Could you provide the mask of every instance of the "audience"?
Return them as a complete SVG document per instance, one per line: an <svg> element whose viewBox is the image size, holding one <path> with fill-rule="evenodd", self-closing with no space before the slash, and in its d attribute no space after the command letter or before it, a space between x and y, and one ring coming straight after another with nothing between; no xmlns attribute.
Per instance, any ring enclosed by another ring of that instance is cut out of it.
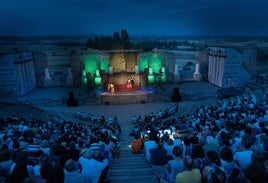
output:
<svg viewBox="0 0 268 183"><path fill-rule="evenodd" d="M248 169L254 166L262 168L264 172L263 175L268 171L268 157L267 153L268 145L268 115L259 106L253 97L245 97L240 99L240 102L235 102L230 100L230 102L218 101L216 105L199 106L188 114L175 118L164 119L168 116L163 113L162 118L158 118L153 112L145 116L143 121L136 123L135 127L131 135L136 134L146 137L144 144L144 151L146 159L153 165L150 160L152 155L148 149L156 149L157 137L164 144L162 148L166 149L168 157L167 160L172 157L170 151L171 147L177 145L182 148L182 157L191 156L194 161L194 168L197 168L202 175L203 182L235 182L254 182L251 177L259 177L253 170L250 175ZM264 158L263 164L254 164L251 157L255 153L261 153ZM167 173L168 162L162 167L162 171L161 181L169 182L164 175ZM211 174L215 169L221 176L216 176L214 172ZM260 177L255 180L263 181Z"/></svg>
<svg viewBox="0 0 268 183"><path fill-rule="evenodd" d="M201 182L201 177L206 182L215 182L217 177L212 172L219 169L226 174L226 182L263 182L267 181L268 159L268 115L260 107L252 97L244 97L238 102L231 101L226 103L219 101L216 105L198 106L189 113L179 117L171 117L177 110L175 105L163 111L153 112L143 117L137 114L131 120L136 124L130 135L134 136L131 146L131 150L134 154L143 152L147 161L153 166L163 166L163 179L168 182ZM120 138L121 128L115 115L112 122L106 120L104 116L92 118L93 123L84 124L65 121L61 123L47 122L37 119L28 120L15 116L11 116L5 120L1 119L0 146L0 176L8 182L21 182L33 176L40 176L47 182L67 182L76 176L82 179L86 178L85 182L95 182L104 181L110 163L113 159L113 153L117 148Z"/></svg>

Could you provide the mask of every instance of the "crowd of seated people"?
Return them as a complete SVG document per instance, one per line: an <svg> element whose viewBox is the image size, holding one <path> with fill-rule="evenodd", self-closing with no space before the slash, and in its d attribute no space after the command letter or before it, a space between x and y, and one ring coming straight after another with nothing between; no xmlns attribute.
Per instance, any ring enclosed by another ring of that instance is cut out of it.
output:
<svg viewBox="0 0 268 183"><path fill-rule="evenodd" d="M96 126L96 121L84 123L76 123L69 121L64 121L60 123L53 122L34 119L28 120L14 116L10 116L9 118L0 120L0 182L12 182L16 183L28 181L33 182L51 182L64 183L75 182L79 180L79 182L92 183L104 182L108 170L113 157L113 152L117 147L120 136L121 129L117 122L113 123L108 123L104 116Z"/></svg>
<svg viewBox="0 0 268 183"><path fill-rule="evenodd" d="M230 101L223 107L221 100L214 105L202 105L195 108L191 113L172 119L165 120L145 121L136 124L131 134L140 138L143 143L141 152L145 153L145 157L153 167L157 167L161 166L161 172L158 172L160 182L175 182L179 183L186 182L223 182L227 183L236 182L261 183L267 182L268 178L268 114L260 108L259 104L250 97L243 97L240 102ZM159 158L161 154L166 159ZM177 159L177 166L173 165Z"/></svg>

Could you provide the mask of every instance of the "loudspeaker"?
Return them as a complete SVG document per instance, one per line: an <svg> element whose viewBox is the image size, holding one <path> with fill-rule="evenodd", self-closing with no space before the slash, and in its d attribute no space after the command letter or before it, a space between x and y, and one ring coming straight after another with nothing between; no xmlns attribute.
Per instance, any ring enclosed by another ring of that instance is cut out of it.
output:
<svg viewBox="0 0 268 183"><path fill-rule="evenodd" d="M111 103L107 101L106 100L105 105L109 105Z"/></svg>
<svg viewBox="0 0 268 183"><path fill-rule="evenodd" d="M70 107L78 106L78 100L74 98L74 93L73 92L69 92L69 97L67 101L67 106Z"/></svg>
<svg viewBox="0 0 268 183"><path fill-rule="evenodd" d="M179 94L175 95L172 95L171 97L171 101L174 102L181 102L182 100L182 96Z"/></svg>
<svg viewBox="0 0 268 183"><path fill-rule="evenodd" d="M69 92L69 99L70 99L74 98L74 94L71 90L71 92Z"/></svg>
<svg viewBox="0 0 268 183"><path fill-rule="evenodd" d="M147 102L144 100L139 101L142 103L140 104L143 104Z"/></svg>
<svg viewBox="0 0 268 183"><path fill-rule="evenodd" d="M180 92L178 87L174 88L173 89L173 93L174 95L178 95Z"/></svg>

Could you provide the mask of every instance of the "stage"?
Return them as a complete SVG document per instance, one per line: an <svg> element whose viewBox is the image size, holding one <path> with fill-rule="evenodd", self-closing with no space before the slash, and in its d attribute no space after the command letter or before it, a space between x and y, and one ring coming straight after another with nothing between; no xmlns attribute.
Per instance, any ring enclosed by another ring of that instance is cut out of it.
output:
<svg viewBox="0 0 268 183"><path fill-rule="evenodd" d="M98 98L100 98L100 103L103 104L107 105L112 104L128 104L147 103L152 102L153 98L152 97L154 94L154 90L150 88L140 88L139 90L129 91L120 91L112 93L111 93L107 91L99 91L97 95L98 95Z"/></svg>

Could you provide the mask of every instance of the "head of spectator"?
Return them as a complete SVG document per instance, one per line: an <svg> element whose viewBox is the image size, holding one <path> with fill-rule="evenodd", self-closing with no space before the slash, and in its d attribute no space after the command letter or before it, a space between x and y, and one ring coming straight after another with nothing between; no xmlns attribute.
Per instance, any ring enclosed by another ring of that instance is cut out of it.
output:
<svg viewBox="0 0 268 183"><path fill-rule="evenodd" d="M250 149L252 145L256 142L256 137L254 135L250 134L245 134L245 136L244 134L242 138L241 145L246 149Z"/></svg>
<svg viewBox="0 0 268 183"><path fill-rule="evenodd" d="M189 146L191 142L189 137L187 136L186 135L183 139L183 143L185 146Z"/></svg>
<svg viewBox="0 0 268 183"><path fill-rule="evenodd" d="M190 137L190 143L196 145L199 143L199 138L195 135L194 135Z"/></svg>
<svg viewBox="0 0 268 183"><path fill-rule="evenodd" d="M77 170L76 166L77 168L75 161L71 159L69 159L65 162L64 167L64 169L69 172L73 172Z"/></svg>
<svg viewBox="0 0 268 183"><path fill-rule="evenodd" d="M215 144L216 142L216 140L211 136L207 136L206 139L206 144Z"/></svg>
<svg viewBox="0 0 268 183"><path fill-rule="evenodd" d="M230 146L231 145L230 142L231 137L230 133L228 133L224 131L222 131L220 135L220 140L221 146Z"/></svg>
<svg viewBox="0 0 268 183"><path fill-rule="evenodd" d="M38 160L38 164L42 165L48 162L49 160L49 156L45 153L41 154L41 155Z"/></svg>
<svg viewBox="0 0 268 183"><path fill-rule="evenodd" d="M0 152L0 162L7 161L9 161L11 158L11 151L7 149Z"/></svg>
<svg viewBox="0 0 268 183"><path fill-rule="evenodd" d="M199 145L196 145L192 150L192 154L193 158L204 158L205 156L204 149L203 151L203 147L200 143Z"/></svg>
<svg viewBox="0 0 268 183"><path fill-rule="evenodd" d="M221 157L224 161L228 162L232 162L233 160L233 153L231 149L227 147L223 147L221 151Z"/></svg>
<svg viewBox="0 0 268 183"><path fill-rule="evenodd" d="M207 157L211 163L213 163L219 166L220 164L221 166L221 161L220 160L217 152L213 150L211 150L207 152Z"/></svg>
<svg viewBox="0 0 268 183"><path fill-rule="evenodd" d="M172 152L175 157L181 157L182 153L182 151L181 147L177 146L174 146Z"/></svg>
<svg viewBox="0 0 268 183"><path fill-rule="evenodd" d="M13 143L13 149L14 151L18 151L20 148L20 143L16 140L14 140Z"/></svg>
<svg viewBox="0 0 268 183"><path fill-rule="evenodd" d="M192 157L188 155L183 158L183 162L185 169L189 171L193 169L194 163L194 161Z"/></svg>
<svg viewBox="0 0 268 183"><path fill-rule="evenodd" d="M48 148L49 146L49 142L46 140L42 140L40 144L40 148L45 149L43 148Z"/></svg>
<svg viewBox="0 0 268 183"><path fill-rule="evenodd" d="M85 158L89 159L93 158L94 151L90 149L86 149L88 150L83 150L86 152L82 152L84 159ZM85 154L83 154L83 153L84 153Z"/></svg>

